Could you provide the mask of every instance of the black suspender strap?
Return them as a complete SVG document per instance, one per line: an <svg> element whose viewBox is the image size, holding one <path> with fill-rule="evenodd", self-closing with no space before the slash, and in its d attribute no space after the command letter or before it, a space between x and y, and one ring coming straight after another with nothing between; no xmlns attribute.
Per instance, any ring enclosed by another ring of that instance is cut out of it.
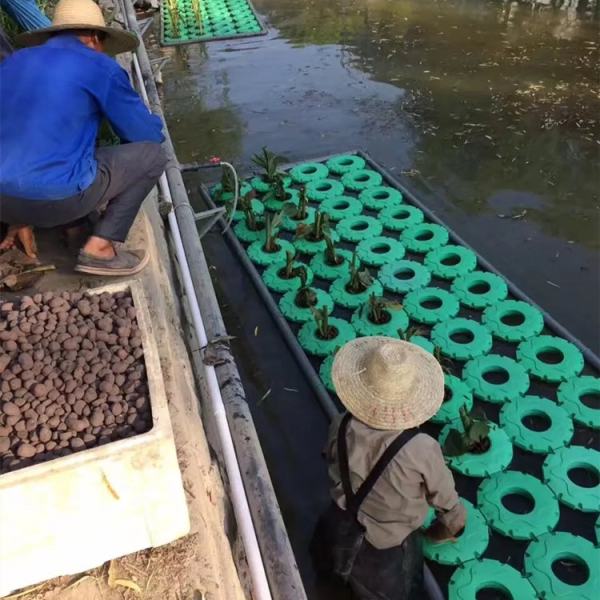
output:
<svg viewBox="0 0 600 600"><path fill-rule="evenodd" d="M415 428L407 430L400 433L382 454L373 468L354 495L350 481L346 435L347 427L352 417L350 413L346 413L343 418L339 428L337 441L338 457L342 486L346 500L347 510L356 516L362 503L386 468L403 446L413 438L419 431Z"/></svg>

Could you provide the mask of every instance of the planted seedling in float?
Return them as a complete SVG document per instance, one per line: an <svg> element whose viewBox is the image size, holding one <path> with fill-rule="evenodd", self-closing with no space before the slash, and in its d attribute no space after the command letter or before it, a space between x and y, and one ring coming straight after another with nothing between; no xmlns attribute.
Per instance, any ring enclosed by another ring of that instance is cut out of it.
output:
<svg viewBox="0 0 600 600"><path fill-rule="evenodd" d="M474 409L469 413L465 404L459 410L463 430L451 429L450 430L443 445L443 451L446 456L459 456L467 453L482 454L489 450L490 446L489 434L490 430L489 423L484 413L480 410Z"/></svg>
<svg viewBox="0 0 600 600"><path fill-rule="evenodd" d="M354 251L349 271L350 275L349 280L345 287L346 291L351 294L360 294L366 291L371 286L374 281L368 269L366 268L361 271L359 266L361 266L357 259L356 251Z"/></svg>
<svg viewBox="0 0 600 600"><path fill-rule="evenodd" d="M167 7L169 12L172 30L173 37L179 37L180 33L180 18L178 4L178 0L167 0Z"/></svg>
<svg viewBox="0 0 600 600"><path fill-rule="evenodd" d="M313 222L309 224L301 224L297 226L295 237L297 239L305 239L311 242L319 242L324 240L326 235L330 234L329 218L328 215L317 210L315 213Z"/></svg>
<svg viewBox="0 0 600 600"><path fill-rule="evenodd" d="M311 310L317 327L316 334L317 337L323 340L333 340L338 334L338 329L329 323L329 312L327 307L317 309L311 306Z"/></svg>
<svg viewBox="0 0 600 600"><path fill-rule="evenodd" d="M374 293L369 296L369 300L364 306L363 313L368 320L374 324L385 324L391 321L392 317L391 311L401 310L403 306L401 303L378 296Z"/></svg>
<svg viewBox="0 0 600 600"><path fill-rule="evenodd" d="M254 210L252 204L255 197L255 192L252 190L240 198L239 205L244 214L245 222L246 226L249 231L262 231L265 227L265 223L257 218L257 215Z"/></svg>
<svg viewBox="0 0 600 600"><path fill-rule="evenodd" d="M298 292L296 293L295 302L298 307L305 308L313 307L317 302L317 295L314 289L308 286L308 274L305 266L299 266L294 269L295 276L299 277L301 282Z"/></svg>
<svg viewBox="0 0 600 600"><path fill-rule="evenodd" d="M259 176L262 181L270 186L274 185L279 181L283 182L286 174L278 168L284 163L285 159L282 157L271 152L265 147L263 147L262 152L253 156L252 160L254 164L263 169L263 173Z"/></svg>

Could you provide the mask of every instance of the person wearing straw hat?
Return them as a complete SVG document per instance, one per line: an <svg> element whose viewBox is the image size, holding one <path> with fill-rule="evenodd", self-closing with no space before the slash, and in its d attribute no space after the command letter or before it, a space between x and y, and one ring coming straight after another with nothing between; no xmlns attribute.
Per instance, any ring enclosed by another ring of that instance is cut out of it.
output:
<svg viewBox="0 0 600 600"><path fill-rule="evenodd" d="M349 584L355 596L361 600L408 600L421 595L423 562L419 532L431 506L437 518L424 534L436 542L451 542L465 524L466 512L456 492L452 475L445 463L438 441L417 429L438 411L444 397L444 377L442 369L434 357L416 345L388 337L375 336L355 339L339 349L333 364L332 379L339 399L348 412L332 423L327 449L332 504L319 521L312 542L313 555L321 572L337 575Z"/></svg>
<svg viewBox="0 0 600 600"><path fill-rule="evenodd" d="M93 224L92 232L79 253L76 271L98 275L131 275L141 270L149 259L145 250L125 251L118 246L125 240L142 203L164 170L166 159L160 143L164 140L161 119L151 113L132 87L126 72L111 56L137 48L138 39L132 34L106 25L100 7L92 0L60 0L55 9L52 26L21 34L16 41L25 48L17 51L0 62L0 105L3 111L0 136L0 221L9 224L8 234L0 245L0 251L20 242L31 257L36 253L32 227L47 228L89 221ZM118 146L95 148L102 120L107 120L122 143Z"/></svg>

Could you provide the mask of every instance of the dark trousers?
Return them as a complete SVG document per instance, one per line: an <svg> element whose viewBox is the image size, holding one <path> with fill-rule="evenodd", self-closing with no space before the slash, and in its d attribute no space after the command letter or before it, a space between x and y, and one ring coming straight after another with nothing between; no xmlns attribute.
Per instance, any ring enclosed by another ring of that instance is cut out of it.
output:
<svg viewBox="0 0 600 600"><path fill-rule="evenodd" d="M0 221L11 224L21 224L44 228L48 228L74 223L87 216L94 222L93 235L115 242L124 242L143 201L157 182L166 165L166 157L159 143L141 142L111 147L98 148L96 152L97 172L95 180L87 189L76 195L60 200L44 200L26 199L0 195Z"/></svg>

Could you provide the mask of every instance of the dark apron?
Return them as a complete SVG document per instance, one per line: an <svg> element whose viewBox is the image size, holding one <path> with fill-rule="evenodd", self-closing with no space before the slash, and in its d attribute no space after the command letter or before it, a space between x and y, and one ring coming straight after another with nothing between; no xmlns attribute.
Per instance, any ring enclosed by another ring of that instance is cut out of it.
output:
<svg viewBox="0 0 600 600"><path fill-rule="evenodd" d="M337 442L338 458L342 485L346 501L346 510L340 509L334 501L319 520L310 546L318 573L333 575L349 584L357 598L361 600L408 600L422 593L421 586L423 564L420 535L417 531L408 536L401 545L381 550L376 548L364 539L365 529L356 519L362 503L398 451L419 432L415 429L403 431L383 453L356 493L352 491L349 471L346 434L351 415L347 413L342 420L338 433Z"/></svg>

